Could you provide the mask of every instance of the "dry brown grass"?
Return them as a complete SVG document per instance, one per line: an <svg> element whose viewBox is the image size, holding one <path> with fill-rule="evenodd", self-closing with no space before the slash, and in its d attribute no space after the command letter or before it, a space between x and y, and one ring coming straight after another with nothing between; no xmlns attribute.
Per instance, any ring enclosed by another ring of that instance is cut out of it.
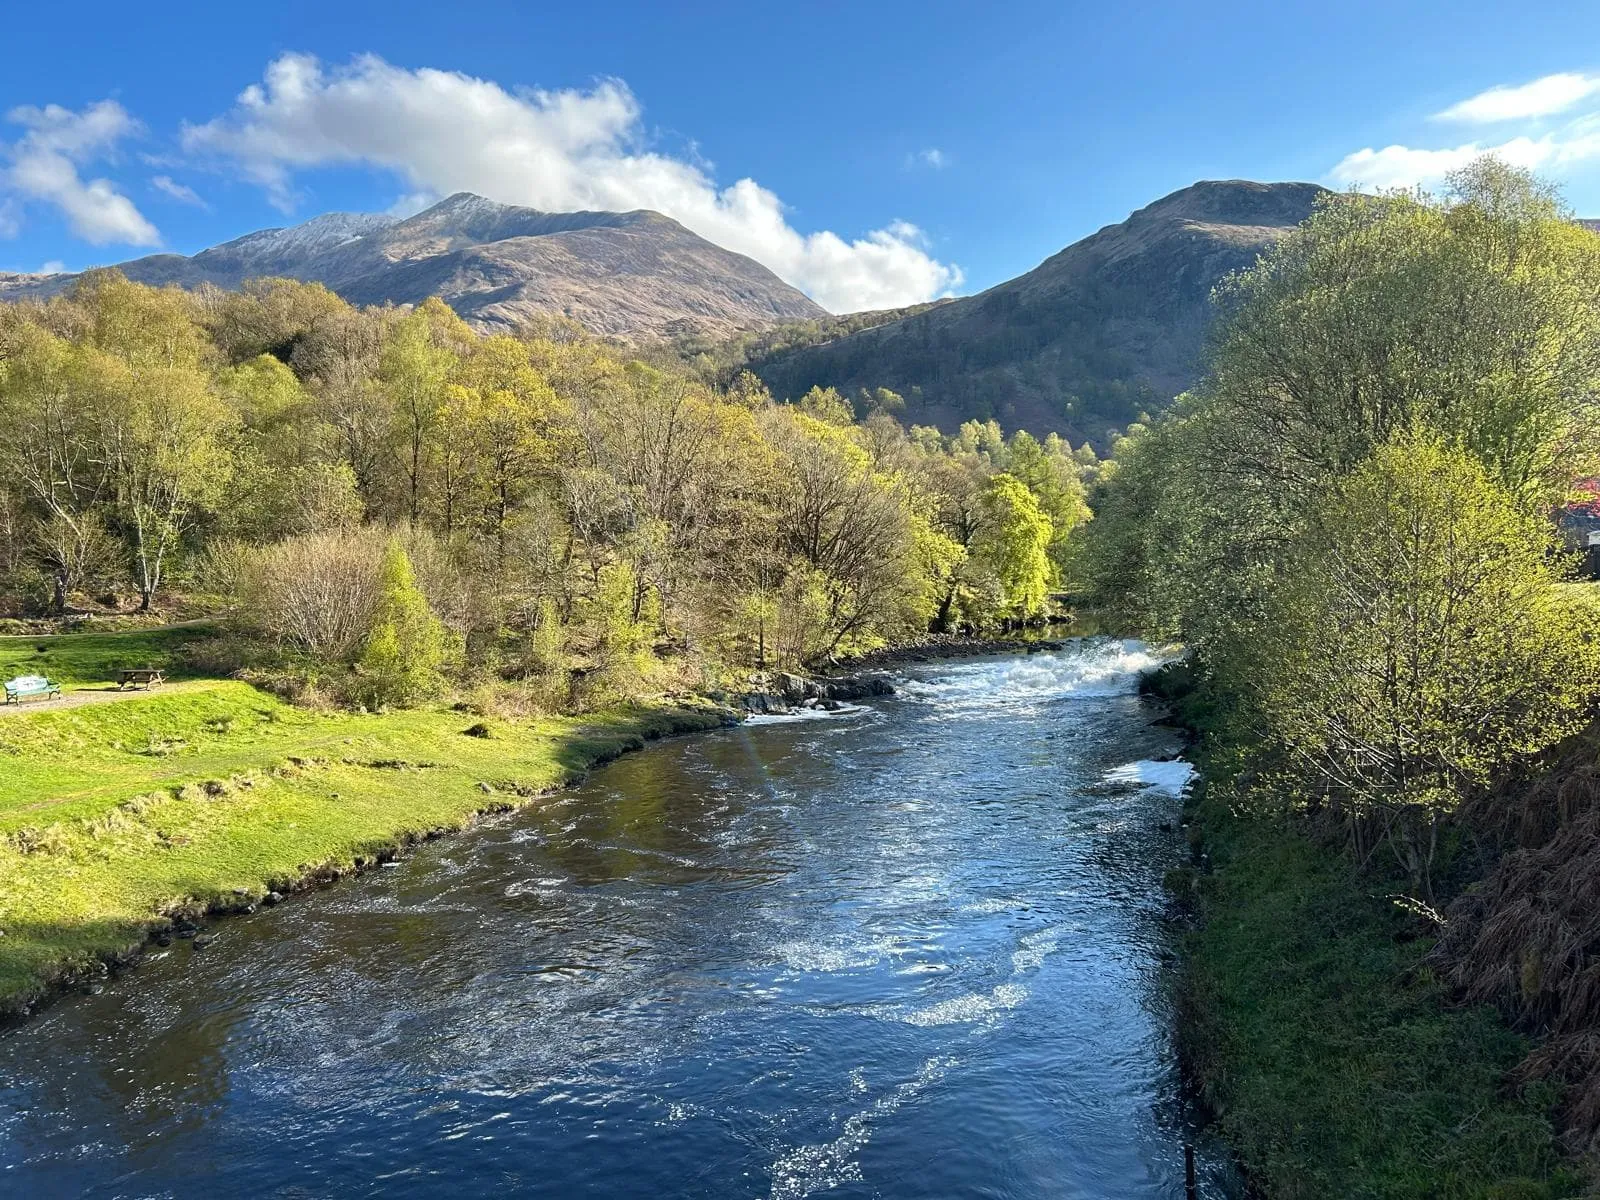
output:
<svg viewBox="0 0 1600 1200"><path fill-rule="evenodd" d="M1600 1152L1600 729L1599 725L1574 738L1539 776L1508 784L1468 813L1482 831L1512 848L1483 881L1451 905L1444 932L1431 957L1431 963L1466 1002L1494 1004L1519 1027L1543 1036L1540 1045L1514 1072L1513 1084L1548 1078L1566 1087L1563 1119L1572 1148L1590 1154Z"/></svg>

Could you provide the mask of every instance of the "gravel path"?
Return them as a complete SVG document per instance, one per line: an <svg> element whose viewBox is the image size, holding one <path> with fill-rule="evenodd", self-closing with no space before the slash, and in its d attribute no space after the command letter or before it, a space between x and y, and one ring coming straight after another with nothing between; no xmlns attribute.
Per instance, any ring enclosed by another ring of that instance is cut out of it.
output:
<svg viewBox="0 0 1600 1200"><path fill-rule="evenodd" d="M145 689L118 690L114 685L66 692L60 699L40 700L25 700L20 703L0 705L0 715L49 710L55 711L123 699L129 699L152 694L151 690Z"/></svg>

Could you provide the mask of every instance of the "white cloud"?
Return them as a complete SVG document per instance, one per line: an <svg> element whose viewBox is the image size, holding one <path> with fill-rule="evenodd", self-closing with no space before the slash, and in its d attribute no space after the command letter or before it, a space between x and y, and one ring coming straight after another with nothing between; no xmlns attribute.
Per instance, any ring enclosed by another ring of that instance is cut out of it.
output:
<svg viewBox="0 0 1600 1200"><path fill-rule="evenodd" d="M1435 115L1434 119L1478 123L1491 123L1556 115L1565 111L1600 90L1600 76L1567 72L1548 75L1519 86L1502 85L1491 88L1456 104Z"/></svg>
<svg viewBox="0 0 1600 1200"><path fill-rule="evenodd" d="M37 274L48 275L64 273L66 269L64 263L60 260L50 260L40 265Z"/></svg>
<svg viewBox="0 0 1600 1200"><path fill-rule="evenodd" d="M704 164L649 150L644 144L641 106L623 82L608 79L587 91L517 90L455 72L401 69L371 55L330 71L310 55L289 54L269 64L262 84L248 87L229 114L183 130L186 149L230 157L282 207L290 207L296 170L335 164L366 164L395 171L412 193L444 195L465 189L496 200L551 210L651 208L665 213L710 240L762 263L833 311L897 306L934 297L961 285L961 271L930 256L915 228L899 221L850 241L831 232L802 233L792 227L779 196L748 178L719 188Z"/></svg>
<svg viewBox="0 0 1600 1200"><path fill-rule="evenodd" d="M909 157L908 165L919 165L937 169L942 169L950 165L950 158L944 151L938 148L927 148Z"/></svg>
<svg viewBox="0 0 1600 1200"><path fill-rule="evenodd" d="M115 102L106 99L77 112L56 105L18 107L6 114L9 122L23 126L28 132L2 152L9 163L0 170L0 188L18 198L50 204L61 212L76 235L94 244L154 245L160 242L159 232L108 179L82 180L78 168L111 154L119 141L137 131L137 123Z"/></svg>
<svg viewBox="0 0 1600 1200"><path fill-rule="evenodd" d="M401 218L410 217L439 202L443 197L429 191L407 192L399 196L386 211L388 215Z"/></svg>
<svg viewBox="0 0 1600 1200"><path fill-rule="evenodd" d="M1491 88L1435 115L1435 119L1493 123L1521 120L1524 128L1503 130L1498 137L1433 148L1394 144L1379 149L1370 146L1346 155L1328 172L1327 180L1337 186L1377 189L1436 186L1449 174L1485 154L1493 154L1515 166L1558 177L1570 169L1600 158L1600 99L1580 106L1585 97L1600 97L1600 76L1569 73L1546 76L1523 86ZM1567 114L1558 122L1547 119L1558 113Z"/></svg>
<svg viewBox="0 0 1600 1200"><path fill-rule="evenodd" d="M156 175L150 181L152 186L169 197L182 203L202 208L209 208L206 202L189 186L176 182L170 176Z"/></svg>

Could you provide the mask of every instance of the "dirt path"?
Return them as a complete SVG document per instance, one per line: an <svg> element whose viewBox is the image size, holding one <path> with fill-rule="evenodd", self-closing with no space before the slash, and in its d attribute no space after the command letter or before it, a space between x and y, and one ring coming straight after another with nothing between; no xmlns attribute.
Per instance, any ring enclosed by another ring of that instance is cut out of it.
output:
<svg viewBox="0 0 1600 1200"><path fill-rule="evenodd" d="M20 703L0 705L0 716L27 712L56 711L117 700L124 700L159 694L162 689L139 689L119 690L113 684L65 692L59 699L41 700L24 700Z"/></svg>

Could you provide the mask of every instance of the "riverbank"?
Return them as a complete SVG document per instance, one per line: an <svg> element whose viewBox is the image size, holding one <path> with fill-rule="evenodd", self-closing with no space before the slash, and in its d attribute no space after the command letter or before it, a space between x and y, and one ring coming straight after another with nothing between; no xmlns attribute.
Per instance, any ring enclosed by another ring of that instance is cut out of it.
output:
<svg viewBox="0 0 1600 1200"><path fill-rule="evenodd" d="M732 718L710 704L664 704L576 718L489 722L443 707L385 714L325 713L296 708L243 683L203 680L113 704L20 712L0 724L0 1015L19 1018L62 989L87 985L137 958L149 941L195 935L206 915L250 910L290 891L376 865L414 841L460 828L481 814L521 805L581 777L588 769L659 737L717 727Z"/></svg>
<svg viewBox="0 0 1600 1200"><path fill-rule="evenodd" d="M96 996L78 996L0 1041L0 1177L18 1194L264 1195L495 1195L518 1190L580 1196L805 1198L832 1194L1045 1197L1074 1180L1088 1196L1164 1200L1183 1195L1184 1144L1195 1144L1202 1196L1225 1196L1226 1162L1174 1102L1162 878L1177 852L1171 828L1180 802L1141 771L1178 747L1131 695L1148 655L1123 642L1083 642L1055 656L975 658L912 671L894 704L832 719L763 721L630 754L557 797L417 849L350 886L315 891L248 920L222 922L201 954L178 941Z"/></svg>
<svg viewBox="0 0 1600 1200"><path fill-rule="evenodd" d="M1235 1148L1256 1192L1266 1197L1517 1198L1536 1200L1583 1194L1579 1171L1561 1152L1552 1113L1558 1097L1552 1087L1511 1088L1507 1076L1527 1052L1527 1043L1488 1008L1457 1006L1424 961L1433 944L1431 926L1393 902L1404 882L1356 869L1341 850L1298 819L1236 812L1219 791L1199 785L1184 814L1195 856L1193 868L1174 873L1169 883L1189 922L1179 994L1180 1050L1189 1076L1222 1136ZM1157 683L1156 692L1174 706L1176 720L1201 738L1192 755L1203 770L1218 763L1209 703L1179 669Z"/></svg>

